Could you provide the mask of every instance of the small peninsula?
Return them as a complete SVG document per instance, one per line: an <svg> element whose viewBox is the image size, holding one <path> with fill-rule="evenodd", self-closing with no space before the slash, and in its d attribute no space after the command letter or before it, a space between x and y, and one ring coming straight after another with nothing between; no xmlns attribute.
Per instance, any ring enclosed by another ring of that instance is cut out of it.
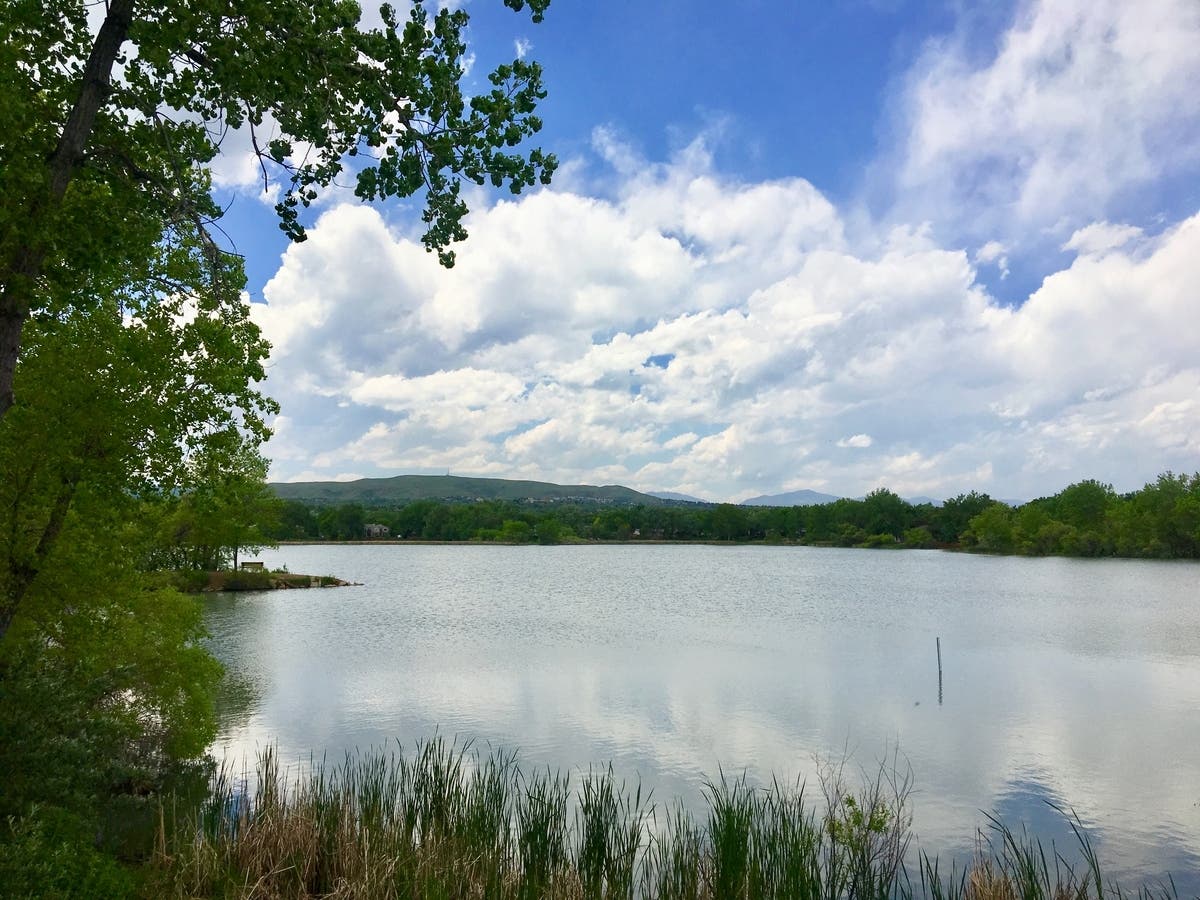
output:
<svg viewBox="0 0 1200 900"><path fill-rule="evenodd" d="M185 571L172 573L172 586L185 593L205 593L303 589L360 586L355 582L351 582L329 575L320 576L249 568L239 570Z"/></svg>

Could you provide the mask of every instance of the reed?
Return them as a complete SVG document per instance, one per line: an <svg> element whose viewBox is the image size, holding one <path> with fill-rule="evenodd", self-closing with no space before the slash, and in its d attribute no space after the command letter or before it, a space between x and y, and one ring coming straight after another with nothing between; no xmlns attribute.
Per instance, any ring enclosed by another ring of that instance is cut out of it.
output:
<svg viewBox="0 0 1200 900"><path fill-rule="evenodd" d="M1126 894L1103 878L1097 854L1078 820L1066 813L1078 839L1082 865L1075 869L1053 849L993 818L971 865L943 873L936 858L917 853L911 878L910 775L886 764L852 791L840 765L821 771L819 796L810 798L803 783L760 787L722 772L704 787L708 814L698 819L678 804L661 812L640 786L618 783L611 768L586 773L574 789L569 776L543 769L524 774L513 753L485 753L438 737L403 753L400 748L347 756L340 764L311 763L286 774L273 751L261 753L252 776L220 770L202 807L183 812L165 803L154 862L155 890L161 896L285 898L471 898L577 900L842 900L1106 900L1175 898L1174 883Z"/></svg>

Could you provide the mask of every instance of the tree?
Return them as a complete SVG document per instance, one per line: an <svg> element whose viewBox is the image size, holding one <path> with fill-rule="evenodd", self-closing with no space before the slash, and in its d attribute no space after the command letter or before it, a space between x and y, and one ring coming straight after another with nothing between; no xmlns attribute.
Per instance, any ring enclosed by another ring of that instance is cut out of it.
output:
<svg viewBox="0 0 1200 900"><path fill-rule="evenodd" d="M234 5L223 0L176 0L166 3L108 0L102 25L92 34L84 0L9 0L0 14L0 355L0 420L13 404L13 380L27 322L39 312L84 306L121 282L128 271L144 266L165 233L188 232L217 282L230 264L208 230L221 213L210 197L204 167L214 159L229 129L247 129L267 187L273 174L281 182L280 225L293 240L304 240L301 213L344 172L353 178L356 196L369 200L424 194L425 245L451 266L450 244L465 237L462 182L521 188L549 179L557 162L536 148L525 155L512 150L542 127L535 108L544 95L539 65L518 59L490 73L491 91L468 99L461 90L467 13L446 8L431 18L420 0L414 0L405 21L389 6L382 7L382 28L361 28L359 5L351 0L267 1ZM550 0L503 0L513 11L529 7L538 22Z"/></svg>
<svg viewBox="0 0 1200 900"><path fill-rule="evenodd" d="M268 350L239 293L243 280L239 261L230 256L211 266L196 231L169 227L156 235L139 234L141 256L120 273L103 266L75 283L48 277L41 282L45 307L29 320L15 383L22 399L0 423L0 770L21 773L5 784L0 842L19 827L16 817L35 807L83 818L78 834L96 835L98 808L118 794L129 800L161 785L171 773L188 767L215 735L213 696L221 668L204 647L200 610L194 599L163 588L137 566L148 554L159 509L194 485L189 462L202 447L227 438L256 446L266 437L265 417L278 409L256 389Z"/></svg>
<svg viewBox="0 0 1200 900"><path fill-rule="evenodd" d="M215 570L230 566L237 571L241 549L253 550L276 544L271 537L279 527L280 503L266 483L268 465L254 444L235 431L223 431L213 435L188 462L188 491L165 506L164 522L160 529L161 545L154 548L151 557L153 568Z"/></svg>
<svg viewBox="0 0 1200 900"><path fill-rule="evenodd" d="M138 311L133 290L58 317L35 320L17 377L24 398L0 427L0 639L0 768L11 774L0 815L18 814L32 801L93 809L105 794L152 784L168 769L202 752L215 733L211 693L220 668L203 647L200 611L192 599L158 587L131 563L143 557L148 537L143 511L184 484L186 456L197 442L228 429L245 429L267 404L249 385L266 349L256 337L244 344L229 335L256 336L254 329L239 332L237 306L213 311L229 321L216 330L208 314L198 312L186 322L160 302Z"/></svg>
<svg viewBox="0 0 1200 900"><path fill-rule="evenodd" d="M1001 553L1012 553L1015 547L1013 512L1012 508L1000 502L994 502L970 520L969 527L963 537L964 543L984 552Z"/></svg>
<svg viewBox="0 0 1200 900"><path fill-rule="evenodd" d="M1114 535L1117 552L1122 555L1185 558L1200 558L1200 472L1190 476L1168 472L1160 475L1156 481L1148 484L1109 511L1109 528Z"/></svg>
<svg viewBox="0 0 1200 900"><path fill-rule="evenodd" d="M359 503L349 503L324 509L317 515L322 537L327 539L344 540L359 540L363 538L366 521L366 511Z"/></svg>
<svg viewBox="0 0 1200 900"><path fill-rule="evenodd" d="M49 803L78 811L93 811L114 793L141 793L202 752L215 736L214 689L222 668L204 647L201 611L194 599L171 590L155 589L147 579L131 575L119 555L125 545L118 520L109 520L113 530L97 534L95 540L59 542L55 548L53 577L40 579L27 596L26 608L0 647L0 769L6 772L5 790L0 793L0 816L19 815L30 802Z"/></svg>
<svg viewBox="0 0 1200 900"><path fill-rule="evenodd" d="M267 347L248 317L248 308L235 294L206 292L164 299L155 294L152 286L132 280L118 293L92 301L90 309L66 311L59 317L40 317L32 324L18 376L25 398L0 424L0 590L0 641L38 579L45 577L57 543L71 537L87 539L89 517L121 514L132 526L142 520L142 503L180 494L193 485L187 461L203 446L230 435L256 444L267 435L263 417L277 408L253 387L262 376Z"/></svg>
<svg viewBox="0 0 1200 900"><path fill-rule="evenodd" d="M910 524L913 510L911 505L889 489L881 487L869 493L863 500L864 529L871 535L888 534L898 538Z"/></svg>
<svg viewBox="0 0 1200 900"><path fill-rule="evenodd" d="M837 508L834 504L815 504L803 508L805 512L804 523L805 537L808 542L827 542L833 540L835 533L836 516Z"/></svg>
<svg viewBox="0 0 1200 900"><path fill-rule="evenodd" d="M502 524L500 531L500 540L511 543L526 543L532 538L533 530L528 521L518 520L505 520Z"/></svg>
<svg viewBox="0 0 1200 900"><path fill-rule="evenodd" d="M1111 485L1103 484L1091 478L1071 485L1061 491L1050 501L1053 517L1080 530L1098 531L1102 529L1108 508L1116 502L1116 496Z"/></svg>
<svg viewBox="0 0 1200 900"><path fill-rule="evenodd" d="M563 535L563 528L560 522L550 515L543 518L538 522L534 530L537 540L541 544L551 545L559 543Z"/></svg>
<svg viewBox="0 0 1200 900"><path fill-rule="evenodd" d="M316 517L313 510L303 502L294 500L280 502L278 518L275 529L271 535L277 539L299 539L314 538L319 536L319 530Z"/></svg>
<svg viewBox="0 0 1200 900"><path fill-rule="evenodd" d="M982 512L994 502L989 495L972 491L967 494L961 494L945 501L942 507L934 512L934 519L932 531L936 539L945 543L957 542L967 529L971 519Z"/></svg>
<svg viewBox="0 0 1200 900"><path fill-rule="evenodd" d="M715 538L721 540L731 540L746 539L749 521L745 508L734 504L722 503L712 509L710 519L712 533Z"/></svg>

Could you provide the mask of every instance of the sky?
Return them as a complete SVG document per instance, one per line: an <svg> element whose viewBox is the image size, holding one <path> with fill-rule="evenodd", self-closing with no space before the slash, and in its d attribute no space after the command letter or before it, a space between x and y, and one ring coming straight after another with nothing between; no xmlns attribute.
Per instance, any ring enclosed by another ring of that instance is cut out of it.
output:
<svg viewBox="0 0 1200 900"><path fill-rule="evenodd" d="M1200 471L1200 4L1193 0L1035 0L1012 3L737 0L555 0L540 26L490 0L457 0L472 15L467 91L484 91L488 70L521 54L545 66L544 129L535 142L561 159L553 185L519 195L470 190L469 239L448 271L420 246L419 200L368 206L337 190L319 201L305 243L286 244L244 145L232 139L213 169L230 242L247 257L253 315L273 347L266 389L283 407L266 448L273 480L336 480L430 472L626 486L725 501L806 488L853 497L879 487L941 499L972 490L1023 500L1089 477L1132 491L1165 471Z"/></svg>

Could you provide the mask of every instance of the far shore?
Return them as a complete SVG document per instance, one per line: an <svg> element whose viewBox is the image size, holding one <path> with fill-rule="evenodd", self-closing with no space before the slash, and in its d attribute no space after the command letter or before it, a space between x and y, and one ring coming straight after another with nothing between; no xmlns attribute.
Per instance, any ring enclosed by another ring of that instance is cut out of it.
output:
<svg viewBox="0 0 1200 900"><path fill-rule="evenodd" d="M770 542L762 541L731 541L684 539L637 538L626 540L594 540L562 541L546 544L537 541L517 542L474 540L378 539L350 540L279 540L277 546L327 546L331 545L346 546L369 545L413 545L448 546L457 545L513 547L518 546L587 546L674 545L741 546L789 546L802 547L833 546L829 544L803 544L791 541Z"/></svg>

